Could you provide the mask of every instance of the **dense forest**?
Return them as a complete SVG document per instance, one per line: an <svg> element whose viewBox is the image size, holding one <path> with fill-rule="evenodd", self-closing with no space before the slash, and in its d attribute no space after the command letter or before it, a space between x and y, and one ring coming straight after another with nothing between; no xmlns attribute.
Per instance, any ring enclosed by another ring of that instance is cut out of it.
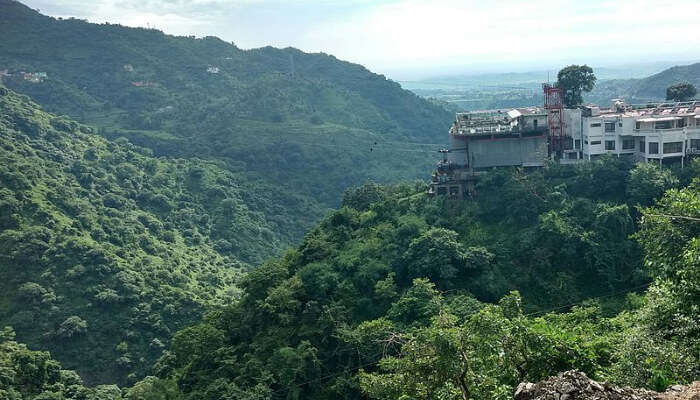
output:
<svg viewBox="0 0 700 400"><path fill-rule="evenodd" d="M0 293L0 322L14 327L22 341L36 348L46 348L92 381L120 381L134 371L145 371L175 330L197 320L206 306L236 298L236 277L248 267L232 254L269 254L277 238L274 223L265 219L261 210L251 210L244 204L246 182L208 161L155 159L149 150L135 146L122 139L111 143L93 133L91 128L42 112L26 98L0 87Z"/></svg>
<svg viewBox="0 0 700 400"><path fill-rule="evenodd" d="M382 187L371 184L346 192L343 208L331 213L308 234L300 247L248 274L241 283L242 301L208 315L201 324L176 333L173 346L157 365L159 377L182 390L184 398L340 398L411 399L509 398L519 381L535 381L564 370L579 369L592 376L620 383L657 388L698 377L698 253L700 189L698 162L678 176L650 164L628 165L614 159L571 167L555 165L527 174L517 170L494 171L480 183L477 201L456 205L426 197L423 184ZM656 208L646 208L660 198Z"/></svg>
<svg viewBox="0 0 700 400"><path fill-rule="evenodd" d="M152 152L121 139L110 142L89 127L43 112L27 98L0 87L2 218L0 269L3 298L0 319L3 326L0 390L13 398L247 399L304 398L461 398L508 398L520 380L536 380L574 367L596 377L631 385L659 388L698 377L698 262L700 161L675 170L613 158L572 166L549 165L539 170L504 169L491 171L479 182L476 200L460 204L427 196L424 182L382 186L370 182L345 192L341 209L329 213L298 247L253 269L235 257L232 242L258 253L269 251L260 245L275 235L261 230L268 223L263 213L243 206L246 181L210 161L153 157ZM123 386L84 386L83 378L92 384L116 382Z"/></svg>
<svg viewBox="0 0 700 400"><path fill-rule="evenodd" d="M505 168L488 171L478 181L475 198L462 202L428 195L425 181L452 115L441 102L422 99L380 75L325 54L307 54L292 48L243 50L216 38L173 37L158 31L44 16L13 0L0 0L0 263L0 400L376 399L510 399L518 382L539 380L575 368L598 380L659 390L700 377L700 158L666 168L610 156L575 165L549 164L539 169Z"/></svg>
<svg viewBox="0 0 700 400"><path fill-rule="evenodd" d="M338 207L343 190L371 178L383 182L424 177L434 158L429 155L443 144L452 113L403 89L397 84L362 67L325 54L308 54L292 48L280 49L269 47L244 51L215 37L174 37L152 29L137 29L107 24L92 24L76 19L56 19L42 15L13 0L0 0L0 69L12 74L3 78L7 86L30 97L50 112L68 115L81 122L99 126L100 135L110 138L126 137L134 144L152 149L157 156L211 158L224 164L227 169L276 188L279 194L271 199L284 241L277 254L298 240L331 207ZM36 82L25 80L20 72L46 72L47 77Z"/></svg>

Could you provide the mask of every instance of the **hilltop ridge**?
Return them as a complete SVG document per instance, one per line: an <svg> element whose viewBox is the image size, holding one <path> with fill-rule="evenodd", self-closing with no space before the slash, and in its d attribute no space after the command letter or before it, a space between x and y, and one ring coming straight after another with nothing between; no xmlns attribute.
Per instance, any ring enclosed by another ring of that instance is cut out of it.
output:
<svg viewBox="0 0 700 400"><path fill-rule="evenodd" d="M283 239L275 250L252 261L278 254L287 246L297 242L328 208L337 206L344 189L371 179L382 183L427 176L434 159L431 153L439 148L452 115L449 111L402 89L400 85L362 67L325 54L307 54L295 49L265 48L244 50L217 38L176 37L154 30L47 17L13 0L0 0L0 70L9 70L3 81L13 90L28 95L48 111L66 115L97 127L102 136L113 139L124 137L138 145L152 149L157 156L196 157L219 161L229 170L275 188L280 195L269 206L277 211L265 215L277 222L276 232ZM34 81L24 79L20 72L44 72L47 77Z"/></svg>

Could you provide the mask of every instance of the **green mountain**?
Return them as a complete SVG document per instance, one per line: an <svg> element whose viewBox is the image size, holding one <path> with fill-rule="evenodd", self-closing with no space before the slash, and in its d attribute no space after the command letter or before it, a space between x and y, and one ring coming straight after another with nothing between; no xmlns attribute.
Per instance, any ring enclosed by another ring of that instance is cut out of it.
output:
<svg viewBox="0 0 700 400"><path fill-rule="evenodd" d="M98 25L75 19L59 20L42 15L12 0L0 0L0 70L7 69L12 76L4 77L5 85L30 96L49 111L69 115L81 121L99 126L101 135L111 138L126 137L136 144L153 149L156 155L209 158L223 161L227 168L276 187L279 195L269 206L277 209L268 217L280 220L275 233L281 236L281 248L297 240L330 207L336 206L344 188L372 179L383 182L427 176L434 158L431 154L439 145L424 146L415 143L444 143L445 131L452 117L450 112L403 89L397 84L358 65L344 62L325 54L307 54L292 48L280 49L269 47L245 51L214 37L174 37L155 30L125 28L118 25ZM46 72L47 77L39 82L26 81L19 72Z"/></svg>
<svg viewBox="0 0 700 400"><path fill-rule="evenodd" d="M213 305L228 303L237 295L236 278L247 267L232 254L256 254L269 252L276 238L271 223L264 216L271 191L232 173L213 162L194 159L167 159L154 157L149 149L138 147L120 139L113 143L93 133L93 129L41 111L35 103L0 86L0 299L0 326L10 325L16 329L19 340L35 348L48 349L69 368L78 370L88 382L124 382L129 374L141 375L159 355L174 331L199 319ZM258 204L263 208L251 209L245 204ZM250 201L250 192L256 192L258 197Z"/></svg>
<svg viewBox="0 0 700 400"><path fill-rule="evenodd" d="M377 186L371 184L346 192L342 208L329 214L297 248L249 273L241 282L242 300L207 316L200 324L177 332L168 353L160 360L155 371L167 384L176 384L184 399L303 399L463 399L510 398L518 382L539 380L565 370L576 369L609 381L663 389L671 382L685 382L699 377L697 299L700 278L697 272L700 161L694 163L678 176L651 163L633 166L615 158L576 166L550 166L527 174L515 169L489 172L478 186L476 200L458 204L427 197L424 185ZM657 279L645 299L635 294L650 285L650 275ZM665 196L657 209L637 209ZM682 191L674 190L694 177L696 181Z"/></svg>
<svg viewBox="0 0 700 400"><path fill-rule="evenodd" d="M297 50L268 48L245 51L215 38L172 37L157 31L46 17L13 0L0 0L0 71L8 70L0 79L11 89L25 94L51 112L70 115L64 118L44 112L28 99L3 88L0 112L2 135L2 210L0 270L0 325L13 325L20 341L36 349L47 349L68 368L75 369L89 382L125 382L143 376L176 330L199 319L202 313L237 296L236 275L249 264L259 264L298 241L329 207L336 206L346 187L373 178L382 182L427 175L434 146L420 145L442 135L451 113L402 89L399 85L356 65L322 54L306 54ZM75 123L71 117L96 125L97 129Z"/></svg>
<svg viewBox="0 0 700 400"><path fill-rule="evenodd" d="M607 80L599 81L594 89L590 94L586 96L586 100L595 103L606 105L614 98L623 98L629 103L641 103L653 101L664 101L666 94L666 89L671 85L682 82L689 82L697 87L700 87L700 63L680 66L675 66L658 73L642 79L627 79Z"/></svg>

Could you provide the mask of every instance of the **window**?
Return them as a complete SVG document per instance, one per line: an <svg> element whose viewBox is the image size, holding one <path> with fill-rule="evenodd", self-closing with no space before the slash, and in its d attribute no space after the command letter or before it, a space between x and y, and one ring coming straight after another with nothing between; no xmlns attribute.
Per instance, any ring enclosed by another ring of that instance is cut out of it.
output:
<svg viewBox="0 0 700 400"><path fill-rule="evenodd" d="M439 186L437 191L438 195L446 195L447 193L447 188L443 186Z"/></svg>
<svg viewBox="0 0 700 400"><path fill-rule="evenodd" d="M643 153L646 151L645 146L645 141L643 140L642 139L639 143L639 151Z"/></svg>
<svg viewBox="0 0 700 400"><path fill-rule="evenodd" d="M593 145L600 145L601 143L601 141L599 140L597 141L591 141L590 144Z"/></svg>
<svg viewBox="0 0 700 400"><path fill-rule="evenodd" d="M455 196L459 194L459 186L451 186L450 189L450 195Z"/></svg>
<svg viewBox="0 0 700 400"><path fill-rule="evenodd" d="M691 139L690 142L690 148L697 150L699 150L700 148L700 139Z"/></svg>
<svg viewBox="0 0 700 400"><path fill-rule="evenodd" d="M605 150L615 150L615 141L613 140L606 140L605 143Z"/></svg>
<svg viewBox="0 0 700 400"><path fill-rule="evenodd" d="M664 143L663 146L663 152L664 154L675 153L681 153L683 150L683 142L670 142L668 143Z"/></svg>
<svg viewBox="0 0 700 400"><path fill-rule="evenodd" d="M677 121L677 127L680 128L681 128L686 126L686 122L685 118L683 118Z"/></svg>
<svg viewBox="0 0 700 400"><path fill-rule="evenodd" d="M535 119L533 121L533 128L536 130L538 127L538 121L539 120Z"/></svg>
<svg viewBox="0 0 700 400"><path fill-rule="evenodd" d="M581 147L581 141L580 139L576 139L575 141L575 145L574 148L576 149L580 149Z"/></svg>
<svg viewBox="0 0 700 400"><path fill-rule="evenodd" d="M649 142L649 149L648 153L651 154L657 154L659 153L659 149L658 142Z"/></svg>
<svg viewBox="0 0 700 400"><path fill-rule="evenodd" d="M670 129L672 126L671 121L656 121L655 124L655 129Z"/></svg>
<svg viewBox="0 0 700 400"><path fill-rule="evenodd" d="M571 160L573 160L577 159L577 155L579 154L575 153L571 152L573 153L567 153L567 158Z"/></svg>
<svg viewBox="0 0 700 400"><path fill-rule="evenodd" d="M622 149L625 150L630 150L634 149L634 139L632 138L624 138L623 136L622 143Z"/></svg>
<svg viewBox="0 0 700 400"><path fill-rule="evenodd" d="M636 123L635 121L635 129L637 130L641 129L641 122L637 121Z"/></svg>
<svg viewBox="0 0 700 400"><path fill-rule="evenodd" d="M600 127L601 125L601 123L591 123L590 126L590 127L594 128L592 127Z"/></svg>
<svg viewBox="0 0 700 400"><path fill-rule="evenodd" d="M615 132L615 122L605 122L605 132Z"/></svg>

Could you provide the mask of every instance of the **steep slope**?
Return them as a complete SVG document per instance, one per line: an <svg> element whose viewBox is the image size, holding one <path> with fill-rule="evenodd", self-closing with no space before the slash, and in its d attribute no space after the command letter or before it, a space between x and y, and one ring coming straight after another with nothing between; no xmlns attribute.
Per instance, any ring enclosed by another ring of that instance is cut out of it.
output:
<svg viewBox="0 0 700 400"><path fill-rule="evenodd" d="M653 101L664 101L666 94L666 89L671 85L682 82L689 82L700 88L700 63L696 63L688 65L671 67L661 72L642 79L629 79L607 80L599 81L593 91L586 96L586 101L603 105L607 105L612 98L622 98L631 103L641 103Z"/></svg>
<svg viewBox="0 0 700 400"><path fill-rule="evenodd" d="M0 86L0 326L13 325L20 340L37 349L48 349L68 367L79 371L90 382L125 382L130 373L138 378L159 355L174 331L198 319L210 306L226 303L236 296L236 277L245 266L234 255L240 254L259 262L281 242L276 221L263 217L276 211L266 208L275 192L232 173L209 161L155 158L148 149L137 147L122 139L112 143L93 133L92 128L41 111L35 103Z"/></svg>
<svg viewBox="0 0 700 400"><path fill-rule="evenodd" d="M640 80L633 86L632 91L633 96L641 98L646 97L661 99L665 98L667 88L674 84L682 82L689 82L697 87L700 87L700 63L696 63L691 65L679 66L675 66L659 73Z"/></svg>
<svg viewBox="0 0 700 400"><path fill-rule="evenodd" d="M71 399L100 400L121 400L121 391L116 385L107 385L90 388L85 387L82 380L78 374L71 370L62 369L60 363L51 358L49 353L41 351L29 350L26 345L14 341L16 335L12 329L6 327L0 331L0 370L2 374L0 381L0 398L8 400L33 399Z"/></svg>
<svg viewBox="0 0 700 400"><path fill-rule="evenodd" d="M278 186L281 192L301 196L313 205L306 210L314 221L330 206L336 206L344 188L371 179L384 181L425 176L434 157L429 154L438 146L418 146L411 142L443 142L451 113L404 90L397 84L358 65L340 61L326 54L307 54L294 49L263 48L245 51L216 38L173 37L154 30L135 29L114 25L97 25L78 20L58 20L41 15L12 0L0 0L1 68L16 74L4 78L8 86L31 97L49 110L66 114L102 127L101 133L109 137L126 136L138 144L152 148L159 155L211 157L224 160L230 169L250 173ZM47 78L40 82L30 82L17 75L18 71L47 72ZM299 239L309 222L298 227L285 227L282 234ZM301 217L304 211L284 211L289 218ZM281 209L289 209L285 203L277 202Z"/></svg>
<svg viewBox="0 0 700 400"><path fill-rule="evenodd" d="M527 174L515 169L488 172L477 188L479 195L473 202L457 204L427 197L423 184L384 187L370 184L347 192L342 209L329 214L294 251L249 273L241 282L242 300L204 320L202 325L180 331L173 340L172 355L162 360L160 371L176 380L188 399L227 397L241 391L243 399L270 391L277 397L316 399L359 398L357 369L373 373L358 383L375 398L435 398L429 395L410 395L413 385L427 385L443 376L439 368L458 364L459 351L438 340L452 338L454 331L467 335L477 349L471 371L474 383L515 385L524 373L536 380L567 369L585 367L589 372L610 365L611 344L592 335L614 330L612 326L574 325L601 312L586 311L550 321L526 321L525 316L540 315L546 310L561 310L590 297L605 296L604 311L613 313L623 301L608 295L641 288L649 281L642 269L641 249L630 236L636 231L634 203L648 204L654 197L626 195L641 187L655 193L654 183L672 175L649 163L635 168L616 158L575 166L552 166ZM431 338L431 331L446 329L434 344L411 341ZM484 394L496 389L484 386L478 398L493 398ZM506 296L503 306L488 306L480 302L493 303ZM386 363L378 371L377 360L388 353ZM520 290L522 297L508 297L511 290ZM499 348L515 355L503 357Z"/></svg>
<svg viewBox="0 0 700 400"><path fill-rule="evenodd" d="M242 299L176 334L168 353L158 363L157 372L165 384L176 384L184 399L234 398L257 399L293 398L314 399L510 399L520 381L536 382L574 368L595 379L657 390L698 379L698 289L700 285L697 217L700 212L700 159L688 166L695 180L676 179L671 172L652 164L627 165L617 158L574 166L550 165L529 175L517 170L489 172L478 189L479 198L461 205L427 197L423 185L380 186L369 184L346 193L343 209L330 213L296 250L251 272L241 281ZM648 205L661 198L654 208L634 207ZM686 188L671 189L682 181ZM640 252L645 250L646 270ZM608 399L604 390L594 393Z"/></svg>

